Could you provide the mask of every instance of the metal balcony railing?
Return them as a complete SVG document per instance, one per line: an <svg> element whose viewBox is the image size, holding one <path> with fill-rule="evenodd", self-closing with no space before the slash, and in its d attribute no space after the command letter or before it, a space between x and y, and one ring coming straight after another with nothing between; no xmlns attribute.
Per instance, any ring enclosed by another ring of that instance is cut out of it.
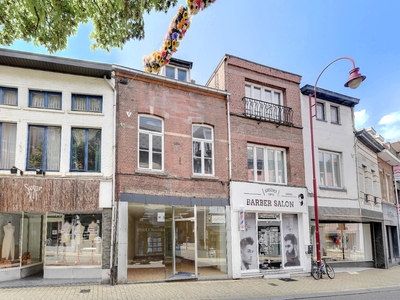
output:
<svg viewBox="0 0 400 300"><path fill-rule="evenodd" d="M293 109L289 107L279 105L247 97L242 97L245 102L245 116L256 119L262 121L267 121L285 125L292 126L293 124Z"/></svg>

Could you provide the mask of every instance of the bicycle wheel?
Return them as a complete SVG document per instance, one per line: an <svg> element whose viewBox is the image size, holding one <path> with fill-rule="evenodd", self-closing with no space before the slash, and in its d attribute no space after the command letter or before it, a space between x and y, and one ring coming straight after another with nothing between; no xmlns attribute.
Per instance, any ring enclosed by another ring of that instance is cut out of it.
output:
<svg viewBox="0 0 400 300"><path fill-rule="evenodd" d="M326 272L328 276L330 279L334 279L335 275L335 273L333 267L329 266L331 265L326 264L325 266Z"/></svg>
<svg viewBox="0 0 400 300"><path fill-rule="evenodd" d="M313 263L311 269L311 275L312 275L314 279L319 280L320 278L319 268L318 267L316 263Z"/></svg>

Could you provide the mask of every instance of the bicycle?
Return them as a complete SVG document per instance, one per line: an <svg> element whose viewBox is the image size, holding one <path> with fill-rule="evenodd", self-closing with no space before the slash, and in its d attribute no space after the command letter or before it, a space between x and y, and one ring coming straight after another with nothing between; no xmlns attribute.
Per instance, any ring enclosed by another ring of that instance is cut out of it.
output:
<svg viewBox="0 0 400 300"><path fill-rule="evenodd" d="M334 279L335 275L335 271L334 271L333 267L326 263L326 259L322 257L322 261L320 266L319 267L317 263L320 261L312 261L311 271L311 275L315 278L314 279L318 280L323 277L321 276L324 274L326 274L330 279Z"/></svg>

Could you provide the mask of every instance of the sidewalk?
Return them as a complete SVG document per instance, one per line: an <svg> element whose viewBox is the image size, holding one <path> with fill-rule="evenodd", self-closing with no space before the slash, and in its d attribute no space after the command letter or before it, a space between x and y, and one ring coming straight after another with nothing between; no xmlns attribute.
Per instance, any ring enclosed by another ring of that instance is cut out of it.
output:
<svg viewBox="0 0 400 300"><path fill-rule="evenodd" d="M381 290L400 290L400 266L395 266L388 269L366 269L362 270L348 269L337 270L336 278L331 280L326 276L322 279L317 281L311 277L293 277L289 280L273 279L250 279L207 281L189 281L133 284L123 284L114 286L102 285L96 282L89 282L79 285L76 281L64 282L57 286L55 280L43 280L42 284L50 285L32 286L28 287L26 282L24 287L6 287L5 283L0 284L0 299L14 300L35 299L55 299L59 300L66 299L76 300L81 299L159 299L247 299L251 298L262 299L300 299L320 297L324 295L350 294L372 292L377 292Z"/></svg>

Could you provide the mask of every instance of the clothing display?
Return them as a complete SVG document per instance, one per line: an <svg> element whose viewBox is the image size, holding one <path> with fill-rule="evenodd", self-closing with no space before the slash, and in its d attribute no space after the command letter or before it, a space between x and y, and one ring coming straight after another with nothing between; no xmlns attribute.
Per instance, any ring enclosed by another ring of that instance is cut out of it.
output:
<svg viewBox="0 0 400 300"><path fill-rule="evenodd" d="M95 240L94 239L97 235L97 231L98 225L93 221L92 220L91 224L88 225L89 239L91 241Z"/></svg>
<svg viewBox="0 0 400 300"><path fill-rule="evenodd" d="M67 220L63 225L61 231L61 241L64 243L70 242L70 235L72 227L70 223Z"/></svg>
<svg viewBox="0 0 400 300"><path fill-rule="evenodd" d="M5 233L3 241L2 250L2 258L13 260L14 260L15 244L14 236L15 226L12 225L10 221L7 224L3 226L4 232Z"/></svg>
<svg viewBox="0 0 400 300"><path fill-rule="evenodd" d="M81 244L83 240L83 233L85 229L85 228L78 220L77 226L76 224L74 232L75 238L75 244Z"/></svg>

